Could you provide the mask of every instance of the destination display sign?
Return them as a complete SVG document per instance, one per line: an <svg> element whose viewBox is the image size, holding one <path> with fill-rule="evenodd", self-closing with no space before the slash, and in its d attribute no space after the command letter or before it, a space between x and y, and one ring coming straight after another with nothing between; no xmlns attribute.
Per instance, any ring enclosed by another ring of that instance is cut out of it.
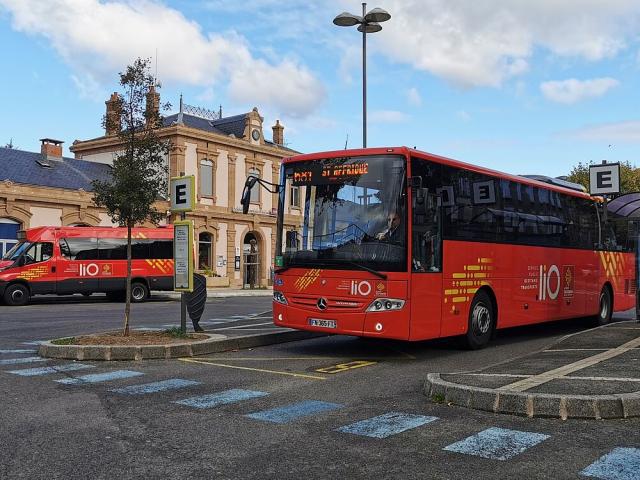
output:
<svg viewBox="0 0 640 480"><path fill-rule="evenodd" d="M369 162L365 161L344 163L330 165L312 164L293 165L293 177L292 182L294 186L317 185L338 184L355 180L369 173Z"/></svg>

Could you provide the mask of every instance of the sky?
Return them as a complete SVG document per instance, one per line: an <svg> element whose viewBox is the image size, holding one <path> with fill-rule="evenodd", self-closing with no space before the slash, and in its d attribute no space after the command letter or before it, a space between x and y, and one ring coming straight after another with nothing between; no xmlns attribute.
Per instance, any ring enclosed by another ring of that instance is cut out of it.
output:
<svg viewBox="0 0 640 480"><path fill-rule="evenodd" d="M185 103L217 111L221 104L224 117L257 109L265 119L265 137L271 138L271 127L278 118L283 123L286 146L304 153L362 147L362 35L354 28L336 27L331 20L343 11L361 15L362 3L350 0L0 0L0 104L0 147L10 142L21 150L39 151L39 139L45 137L65 140L65 156L72 142L102 136L101 121L110 92L118 91L118 74L138 57L150 58L161 87L162 100L172 103L176 112L181 93ZM630 0L382 0L367 4L367 11L378 6L392 14L380 32L367 35L367 70L368 146L407 146L514 174L566 175L578 162L627 161L640 167L640 81L640 1Z"/></svg>

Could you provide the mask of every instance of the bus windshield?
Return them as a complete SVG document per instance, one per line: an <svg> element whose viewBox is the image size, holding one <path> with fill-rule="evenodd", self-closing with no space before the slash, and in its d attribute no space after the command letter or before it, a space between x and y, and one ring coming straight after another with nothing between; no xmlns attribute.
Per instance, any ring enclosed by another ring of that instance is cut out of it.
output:
<svg viewBox="0 0 640 480"><path fill-rule="evenodd" d="M378 271L406 271L406 222L406 197L405 192L406 162L404 157L396 155L334 158L319 161L294 163L284 167L284 188L280 195L279 224L276 258L276 267L313 267L341 269L366 268ZM297 203L300 215L283 215Z"/></svg>
<svg viewBox="0 0 640 480"><path fill-rule="evenodd" d="M20 256L32 243L24 241L18 243L11 248L2 258L2 260L7 261L13 261L17 260Z"/></svg>

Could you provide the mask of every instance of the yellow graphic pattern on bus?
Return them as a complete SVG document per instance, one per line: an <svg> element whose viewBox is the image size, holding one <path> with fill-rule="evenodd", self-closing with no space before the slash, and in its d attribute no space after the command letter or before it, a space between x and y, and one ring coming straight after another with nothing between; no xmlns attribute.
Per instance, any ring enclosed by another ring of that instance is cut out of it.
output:
<svg viewBox="0 0 640 480"><path fill-rule="evenodd" d="M302 292L312 284L318 279L321 273L322 269L312 269L308 271L294 283L294 285L298 292Z"/></svg>
<svg viewBox="0 0 640 480"><path fill-rule="evenodd" d="M492 258L479 257L476 264L463 265L463 272L454 272L452 275L453 279L449 281L449 285L445 286L444 293L444 303L462 303L469 302L477 291L481 286L490 284L489 279L494 268Z"/></svg>
<svg viewBox="0 0 640 480"><path fill-rule="evenodd" d="M32 280L37 279L46 275L49 271L49 267L45 265L42 266L34 267L24 271L17 277L23 279L28 280Z"/></svg>
<svg viewBox="0 0 640 480"><path fill-rule="evenodd" d="M610 277L621 275L623 274L625 265L625 261L624 257L622 253L616 252L606 252L600 251L599 254L602 266L605 271L606 275Z"/></svg>
<svg viewBox="0 0 640 480"><path fill-rule="evenodd" d="M158 270L164 273L171 273L172 269L173 260L146 259L146 262L150 267Z"/></svg>
<svg viewBox="0 0 640 480"><path fill-rule="evenodd" d="M620 277L624 274L625 268L625 259L623 254L619 252L608 252L600 251L599 255L602 267L607 277L612 280L616 291L620 290L620 284L623 281Z"/></svg>

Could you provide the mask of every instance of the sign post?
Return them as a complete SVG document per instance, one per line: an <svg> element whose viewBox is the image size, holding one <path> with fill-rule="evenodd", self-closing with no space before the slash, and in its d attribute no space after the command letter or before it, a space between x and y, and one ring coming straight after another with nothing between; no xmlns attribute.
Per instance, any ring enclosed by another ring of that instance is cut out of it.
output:
<svg viewBox="0 0 640 480"><path fill-rule="evenodd" d="M195 204L195 176L182 176L170 178L170 187L171 211L180 213L181 220L174 223L174 291L181 291L181 332L186 334L186 316L187 310L185 292L193 292L193 272L194 268L193 249L193 223L185 219L186 212L194 210Z"/></svg>

